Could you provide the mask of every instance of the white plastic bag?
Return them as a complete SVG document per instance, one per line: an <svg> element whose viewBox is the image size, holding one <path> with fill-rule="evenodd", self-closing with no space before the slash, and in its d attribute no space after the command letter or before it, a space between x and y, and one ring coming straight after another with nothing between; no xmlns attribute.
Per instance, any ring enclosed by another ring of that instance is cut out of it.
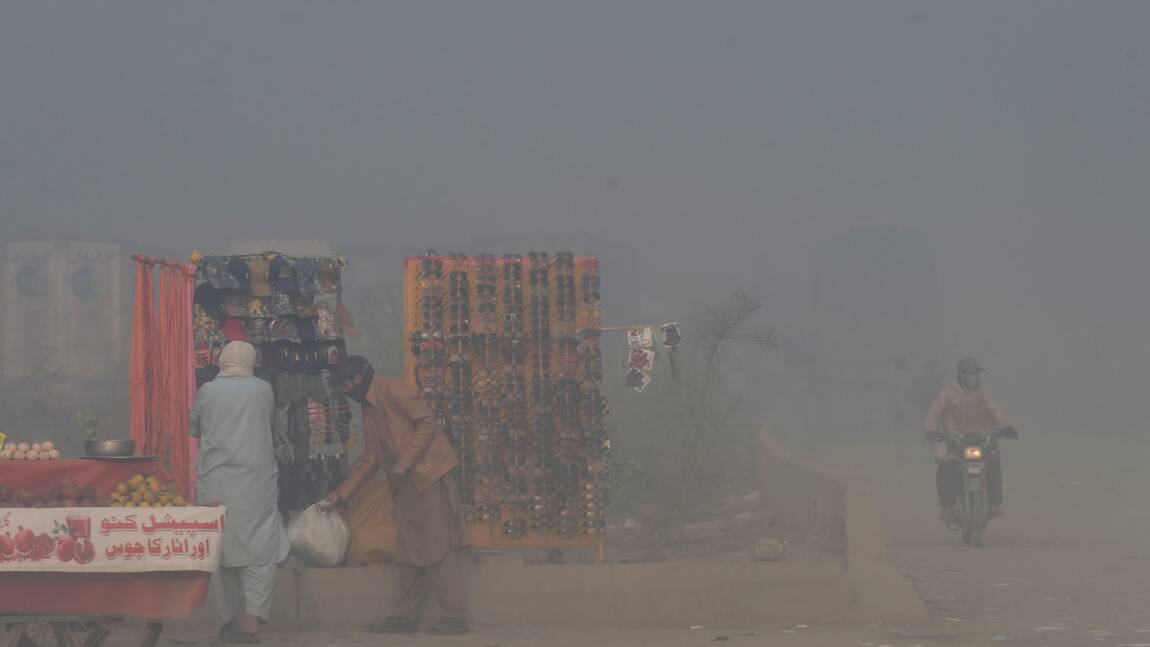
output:
<svg viewBox="0 0 1150 647"><path fill-rule="evenodd" d="M290 520L288 531L292 555L310 565L322 567L332 567L341 565L344 560L350 537L350 532L341 515L334 511L327 512L320 509L319 504L314 504Z"/></svg>

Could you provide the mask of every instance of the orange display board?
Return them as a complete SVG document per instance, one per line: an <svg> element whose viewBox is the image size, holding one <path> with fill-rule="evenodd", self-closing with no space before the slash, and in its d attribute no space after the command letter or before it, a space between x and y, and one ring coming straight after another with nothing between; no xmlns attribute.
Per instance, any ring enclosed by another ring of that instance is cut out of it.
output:
<svg viewBox="0 0 1150 647"><path fill-rule="evenodd" d="M599 261L561 253L520 256L425 256L405 258L405 375L437 413L439 422L460 452L464 507L473 546L479 549L600 549L603 541L605 496L602 474L609 444L602 418L605 406L601 391Z"/></svg>

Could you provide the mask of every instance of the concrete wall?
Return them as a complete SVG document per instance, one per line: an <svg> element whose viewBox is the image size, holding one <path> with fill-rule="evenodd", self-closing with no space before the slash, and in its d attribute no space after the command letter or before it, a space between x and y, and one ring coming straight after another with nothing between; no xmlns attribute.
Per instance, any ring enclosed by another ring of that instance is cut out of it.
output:
<svg viewBox="0 0 1150 647"><path fill-rule="evenodd" d="M846 542L844 484L794 460L763 426L760 430L760 453L758 477L759 485L771 511L791 533L812 539L822 547L842 551Z"/></svg>

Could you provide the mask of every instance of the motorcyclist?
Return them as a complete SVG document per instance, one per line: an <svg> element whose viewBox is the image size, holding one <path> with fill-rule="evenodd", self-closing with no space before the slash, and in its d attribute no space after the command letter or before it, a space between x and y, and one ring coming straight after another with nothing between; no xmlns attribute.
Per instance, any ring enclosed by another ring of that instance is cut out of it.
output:
<svg viewBox="0 0 1150 647"><path fill-rule="evenodd" d="M928 436L943 431L949 438L939 446L936 482L943 520L949 522L955 519L955 508L962 482L957 446L952 437L974 434L986 435L1009 428L1003 411L982 387L980 375L986 371L973 359L967 358L959 361L956 381L943 387L929 409L925 423ZM992 440L986 460L989 513L991 518L1003 516L1003 492L1000 453L997 442Z"/></svg>

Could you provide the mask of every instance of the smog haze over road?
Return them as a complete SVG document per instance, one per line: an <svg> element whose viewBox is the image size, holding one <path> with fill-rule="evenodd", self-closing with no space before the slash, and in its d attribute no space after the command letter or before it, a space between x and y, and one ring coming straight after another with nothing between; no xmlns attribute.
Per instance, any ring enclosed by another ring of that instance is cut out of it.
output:
<svg viewBox="0 0 1150 647"><path fill-rule="evenodd" d="M586 234L634 246L643 317L664 322L740 289L764 300L758 318L790 343L737 368L745 375L763 376L762 392L778 413L792 404L769 398L797 380L786 364L811 346L817 244L880 224L920 235L937 277L938 347L908 354L912 373L934 359L947 379L958 357L976 356L988 370L987 382L1025 438L1006 455L1007 498L1018 483L1024 500L1059 496L1054 482L1082 482L1095 496L1071 493L1094 529L1030 564L1037 575L1114 531L1127 555L1141 539L1141 503L1125 494L1139 483L1129 457L1147 454L1145 399L1150 350L1150 55L1149 3L840 1L826 2L304 2L299 0L93 3L13 0L0 9L0 238L101 239L172 249L223 249L237 239L301 239L419 251L477 238ZM913 571L924 544L943 540L933 514L931 465L904 475L921 481L925 499L913 520L892 518L894 561ZM1029 524L1026 504L1013 505L998 551L1034 552L1053 510ZM947 586L946 576L917 573L930 586ZM1069 598L1078 581L1053 581ZM789 439L811 433L796 422Z"/></svg>

